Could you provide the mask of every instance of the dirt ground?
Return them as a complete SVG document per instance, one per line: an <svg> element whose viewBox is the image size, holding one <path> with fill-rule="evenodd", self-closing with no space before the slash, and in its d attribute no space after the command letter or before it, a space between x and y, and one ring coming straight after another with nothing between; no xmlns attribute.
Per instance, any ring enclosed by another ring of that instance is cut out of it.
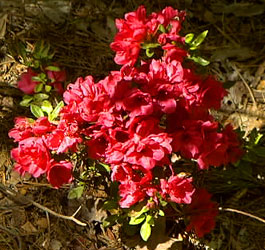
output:
<svg viewBox="0 0 265 250"><path fill-rule="evenodd" d="M13 163L10 157L10 149L16 145L8 137L8 132L13 126L14 118L18 116L30 116L29 112L19 105L22 94L16 87L19 76L26 69L22 45L30 49L40 39L48 42L55 51L55 60L66 69L69 84L80 76L93 75L97 81L107 75L109 71L118 69L113 60L114 54L109 47L116 32L114 19L123 17L125 13L135 10L139 5L144 4L149 13L170 6L188 11L182 32L199 34L205 30L209 30L207 38L200 49L200 54L211 62L207 70L218 77L226 86L233 85L228 96L224 99L222 109L212 113L223 124L232 123L235 128L241 128L246 138L255 127L264 133L265 117L265 29L264 22L265 0L232 1L226 0L164 0L149 1L131 0L118 1L76 0L0 0L0 174L0 250L33 249L69 250L98 249L102 250L121 249L181 249L260 250L265 249L265 227L264 218L265 210L264 182L265 170L265 155L248 168L239 168L223 171L217 169L209 170L204 180L208 188L222 207L229 207L235 211L220 211L215 230L199 242L194 237L178 238L178 228L172 223L167 224L166 233L158 243L144 245L138 236L131 237L122 232L119 225L108 228L102 227L102 221L108 214L101 208L108 195L107 185L106 181L99 180L92 183L80 199L67 199L70 185L56 191L42 179L35 179L28 176L21 177L12 170ZM78 210L75 218L87 226L76 224L70 217ZM259 220L248 215L256 215ZM244 215L239 211L243 211L249 214ZM68 218L61 216L66 214Z"/></svg>

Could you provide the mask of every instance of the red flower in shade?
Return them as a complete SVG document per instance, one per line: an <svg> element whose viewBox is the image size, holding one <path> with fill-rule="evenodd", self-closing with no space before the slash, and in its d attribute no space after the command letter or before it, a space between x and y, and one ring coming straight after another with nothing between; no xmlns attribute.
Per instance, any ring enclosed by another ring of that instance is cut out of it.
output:
<svg viewBox="0 0 265 250"><path fill-rule="evenodd" d="M228 125L222 132L218 133L209 133L205 135L203 148L202 152L198 159L198 164L200 169L206 169L210 166L216 166L225 165L229 163L234 163L240 159L245 152L240 148L240 142L238 138L231 125Z"/></svg>
<svg viewBox="0 0 265 250"><path fill-rule="evenodd" d="M18 148L14 148L11 152L11 156L16 162L14 169L23 175L27 172L34 176L34 177L38 177L42 174L46 173L50 166L50 155L48 150L42 139L37 137L29 137L19 142L19 144Z"/></svg>
<svg viewBox="0 0 265 250"><path fill-rule="evenodd" d="M227 95L227 91L223 88L222 83L216 80L212 77L208 77L207 79L200 83L201 86L199 91L198 92L198 97L200 101L199 101L201 105L206 107L207 108L211 108L218 109L220 108L222 99Z"/></svg>
<svg viewBox="0 0 265 250"><path fill-rule="evenodd" d="M191 196L192 196L195 190L191 183L192 182L192 178L184 178L177 176L171 176L168 180L162 179L160 180L160 184L162 192L162 196L166 198L169 196L169 200L170 200L177 203L181 203L190 204L192 200Z"/></svg>
<svg viewBox="0 0 265 250"><path fill-rule="evenodd" d="M72 166L71 162L66 161L62 161L58 162L53 161L52 160L51 165L47 172L47 178L53 187L58 188L62 186L64 184L70 183L72 180L73 179L72 174L72 170L73 166Z"/></svg>
<svg viewBox="0 0 265 250"><path fill-rule="evenodd" d="M22 91L27 94L34 94L34 89L37 84L39 84L39 82L32 80L32 77L37 76L37 72L36 74L31 68L28 68L26 72L22 74L19 81L18 82L18 88Z"/></svg>
<svg viewBox="0 0 265 250"><path fill-rule="evenodd" d="M49 79L53 82L51 83L58 82L64 82L66 79L66 72L65 70L53 71L50 70L46 71L46 72L48 79Z"/></svg>
<svg viewBox="0 0 265 250"><path fill-rule="evenodd" d="M50 85L54 87L56 91L62 95L64 92L63 83L66 79L66 71L64 70L55 71L47 70L46 73L48 78L51 82L50 81Z"/></svg>
<svg viewBox="0 0 265 250"><path fill-rule="evenodd" d="M218 207L217 203L213 202L210 200L211 196L211 194L209 194L207 190L203 189L198 189L192 196L192 201L190 205L188 207L186 211L189 216L189 224L188 224L186 229L187 231L191 231L193 229L198 237L202 237L206 234L210 232L215 226L215 218L218 214Z"/></svg>

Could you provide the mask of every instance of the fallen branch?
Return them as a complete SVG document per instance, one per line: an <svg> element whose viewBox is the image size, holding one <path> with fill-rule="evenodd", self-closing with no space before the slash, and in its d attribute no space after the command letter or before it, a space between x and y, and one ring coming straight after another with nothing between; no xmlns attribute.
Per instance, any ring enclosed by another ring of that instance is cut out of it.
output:
<svg viewBox="0 0 265 250"><path fill-rule="evenodd" d="M261 218L246 212L231 208L225 208L219 207L219 210L222 211L227 211L236 213L247 216L251 218L255 219L263 223L265 223L265 219L263 219Z"/></svg>
<svg viewBox="0 0 265 250"><path fill-rule="evenodd" d="M38 208L55 216L66 220L70 220L81 226L87 226L87 224L82 222L79 220L75 218L76 214L80 211L81 207L81 206L77 209L73 215L69 216L63 215L56 212L34 201L29 198L22 195L7 187L0 183L0 191L3 193L10 199L21 204L31 204Z"/></svg>

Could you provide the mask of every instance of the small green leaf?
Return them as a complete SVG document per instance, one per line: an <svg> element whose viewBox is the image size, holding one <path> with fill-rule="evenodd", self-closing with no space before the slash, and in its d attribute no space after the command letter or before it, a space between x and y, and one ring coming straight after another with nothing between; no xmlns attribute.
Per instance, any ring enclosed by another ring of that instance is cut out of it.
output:
<svg viewBox="0 0 265 250"><path fill-rule="evenodd" d="M109 174L111 170L109 165L105 164L101 162L98 162L98 164L102 166Z"/></svg>
<svg viewBox="0 0 265 250"><path fill-rule="evenodd" d="M142 43L141 46L142 49L147 49L160 47L161 45L158 43Z"/></svg>
<svg viewBox="0 0 265 250"><path fill-rule="evenodd" d="M160 23L158 30L159 28L159 31L163 32L161 33L166 33L166 28L161 24Z"/></svg>
<svg viewBox="0 0 265 250"><path fill-rule="evenodd" d="M235 85L236 81L227 81L223 83L223 88L228 89Z"/></svg>
<svg viewBox="0 0 265 250"><path fill-rule="evenodd" d="M116 220L118 219L118 215L114 214L115 215L111 215L106 218L103 222L103 227L109 227L115 224Z"/></svg>
<svg viewBox="0 0 265 250"><path fill-rule="evenodd" d="M190 58L190 59L199 64L203 66L207 66L210 62L205 59L201 58L203 57L197 57L193 56L191 57Z"/></svg>
<svg viewBox="0 0 265 250"><path fill-rule="evenodd" d="M263 134L259 133L258 133L255 139L255 140L254 144L257 145L260 141L260 140L263 136Z"/></svg>
<svg viewBox="0 0 265 250"><path fill-rule="evenodd" d="M41 82L43 80L38 76L34 76L33 75L32 80L37 82Z"/></svg>
<svg viewBox="0 0 265 250"><path fill-rule="evenodd" d="M30 109L32 113L36 118L43 117L44 115L43 111L42 110L39 106L32 104L30 104Z"/></svg>
<svg viewBox="0 0 265 250"><path fill-rule="evenodd" d="M146 217L146 222L152 226L154 226L154 220L153 216L148 214Z"/></svg>
<svg viewBox="0 0 265 250"><path fill-rule="evenodd" d="M84 190L84 186L79 186L77 187L76 187L70 190L68 194L68 199L79 199L82 195Z"/></svg>
<svg viewBox="0 0 265 250"><path fill-rule="evenodd" d="M52 103L51 105L50 101L46 100L45 99L42 103L41 109L49 115L53 110Z"/></svg>
<svg viewBox="0 0 265 250"><path fill-rule="evenodd" d="M23 96L23 99L20 103L21 106L28 107L30 103L33 99L33 97L28 98L24 98Z"/></svg>
<svg viewBox="0 0 265 250"><path fill-rule="evenodd" d="M118 207L118 203L117 202L113 200L111 200L104 202L104 203L102 208L106 210L108 210L117 209Z"/></svg>
<svg viewBox="0 0 265 250"><path fill-rule="evenodd" d="M152 50L148 48L147 50L146 48L146 55L150 58L155 54L153 53L155 52L151 51Z"/></svg>
<svg viewBox="0 0 265 250"><path fill-rule="evenodd" d="M202 33L197 36L197 37L191 44L192 47L197 47L203 42L206 37L208 33L208 30L203 31Z"/></svg>
<svg viewBox="0 0 265 250"><path fill-rule="evenodd" d="M46 74L42 73L40 73L39 76L40 79L44 81L46 78Z"/></svg>
<svg viewBox="0 0 265 250"><path fill-rule="evenodd" d="M142 224L140 231L141 238L145 241L147 241L151 235L151 225L145 221L146 222Z"/></svg>
<svg viewBox="0 0 265 250"><path fill-rule="evenodd" d="M60 101L57 105L52 112L49 117L50 120L52 121L56 118L58 117L60 110L64 105L64 102L62 101Z"/></svg>
<svg viewBox="0 0 265 250"><path fill-rule="evenodd" d="M159 210L158 214L160 215L158 216L163 216L161 217L165 216L165 214L163 210Z"/></svg>
<svg viewBox="0 0 265 250"><path fill-rule="evenodd" d="M192 33L190 33L186 35L185 38L185 43L190 44L194 37L194 34Z"/></svg>
<svg viewBox="0 0 265 250"><path fill-rule="evenodd" d="M45 85L45 92L49 93L51 91L52 87L53 86L47 85Z"/></svg>
<svg viewBox="0 0 265 250"><path fill-rule="evenodd" d="M39 94L34 94L34 96L33 96L35 101L41 101L45 100L49 98L49 95L42 93L37 93Z"/></svg>
<svg viewBox="0 0 265 250"><path fill-rule="evenodd" d="M142 209L138 212L134 213L132 217L136 217L134 218L140 217L140 216L150 210L149 209L147 206L146 206L142 207Z"/></svg>
<svg viewBox="0 0 265 250"><path fill-rule="evenodd" d="M37 84L34 89L34 92L37 93L41 92L43 88L43 83L39 83L41 84Z"/></svg>
<svg viewBox="0 0 265 250"><path fill-rule="evenodd" d="M58 72L62 70L58 67L56 66L49 66L45 68L46 70Z"/></svg>
<svg viewBox="0 0 265 250"><path fill-rule="evenodd" d="M144 214L141 215L137 217L131 217L129 224L132 225L137 225L143 222L145 219L146 218Z"/></svg>

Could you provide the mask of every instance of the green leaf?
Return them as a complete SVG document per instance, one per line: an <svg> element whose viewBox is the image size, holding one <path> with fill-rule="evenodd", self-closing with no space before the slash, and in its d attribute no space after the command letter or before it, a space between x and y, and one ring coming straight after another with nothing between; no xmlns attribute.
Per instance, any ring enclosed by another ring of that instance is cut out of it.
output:
<svg viewBox="0 0 265 250"><path fill-rule="evenodd" d="M159 28L159 31L163 32L161 33L166 33L166 28L161 24L160 23L158 30Z"/></svg>
<svg viewBox="0 0 265 250"><path fill-rule="evenodd" d="M236 81L227 81L223 83L223 88L228 89L235 85Z"/></svg>
<svg viewBox="0 0 265 250"><path fill-rule="evenodd" d="M191 44L192 47L197 47L203 42L206 37L208 33L208 30L203 31L202 33L197 36L197 37Z"/></svg>
<svg viewBox="0 0 265 250"><path fill-rule="evenodd" d="M52 112L49 117L50 120L52 121L56 118L58 117L60 110L64 105L64 102L62 101L60 101L57 105Z"/></svg>
<svg viewBox="0 0 265 250"><path fill-rule="evenodd" d="M116 220L118 219L118 215L114 214L115 215L111 215L106 218L103 222L103 227L109 227L115 224Z"/></svg>
<svg viewBox="0 0 265 250"><path fill-rule="evenodd" d="M62 70L58 67L56 66L55 66L48 66L44 69L51 71L53 71L58 72Z"/></svg>
<svg viewBox="0 0 265 250"><path fill-rule="evenodd" d="M41 84L37 84L34 89L34 92L37 93L41 92L43 88L43 83L39 83Z"/></svg>
<svg viewBox="0 0 265 250"><path fill-rule="evenodd" d="M49 95L42 93L37 93L39 94L34 94L33 98L34 96L34 100L38 101L42 101L48 99L49 97Z"/></svg>
<svg viewBox="0 0 265 250"><path fill-rule="evenodd" d="M165 214L163 210L159 210L158 215L163 217L164 215L165 217Z"/></svg>
<svg viewBox="0 0 265 250"><path fill-rule="evenodd" d="M101 162L98 162L98 164L102 166L109 174L111 170L109 165L105 164Z"/></svg>
<svg viewBox="0 0 265 250"><path fill-rule="evenodd" d="M43 111L42 110L39 106L32 104L30 104L30 109L32 113L36 118L43 117L44 115Z"/></svg>
<svg viewBox="0 0 265 250"><path fill-rule="evenodd" d="M20 103L21 106L28 107L30 103L33 99L33 97L29 97L29 99L27 95L27 98L24 98L25 97L24 95L23 99Z"/></svg>
<svg viewBox="0 0 265 250"><path fill-rule="evenodd" d="M143 214L137 217L131 217L129 224L132 225L137 225L141 223L145 220L146 216Z"/></svg>
<svg viewBox="0 0 265 250"><path fill-rule="evenodd" d="M185 38L185 43L190 44L194 37L194 34L192 33L190 33L186 35Z"/></svg>
<svg viewBox="0 0 265 250"><path fill-rule="evenodd" d="M42 73L39 74L40 79L44 81L46 78L46 74Z"/></svg>
<svg viewBox="0 0 265 250"><path fill-rule="evenodd" d="M113 200L111 200L104 202L104 203L102 208L106 210L108 210L117 209L118 207L118 203L117 202Z"/></svg>
<svg viewBox="0 0 265 250"><path fill-rule="evenodd" d="M79 199L82 195L84 190L84 186L79 186L77 187L76 187L70 190L68 194L68 199Z"/></svg>
<svg viewBox="0 0 265 250"><path fill-rule="evenodd" d="M50 101L46 100L45 99L42 103L41 109L49 115L53 110L52 103L51 105Z"/></svg>
<svg viewBox="0 0 265 250"><path fill-rule="evenodd" d="M41 82L43 80L38 76L34 76L33 75L32 80L37 82Z"/></svg>
<svg viewBox="0 0 265 250"><path fill-rule="evenodd" d="M151 225L145 221L146 222L142 224L140 231L141 238L145 241L147 241L151 235Z"/></svg>
<svg viewBox="0 0 265 250"><path fill-rule="evenodd" d="M134 218L140 217L140 216L150 210L149 209L147 206L145 206L143 207L142 208L139 212L133 213L134 214L130 217L136 217Z"/></svg>
<svg viewBox="0 0 265 250"><path fill-rule="evenodd" d="M154 226L154 219L152 215L147 215L146 218L146 222L152 226Z"/></svg>
<svg viewBox="0 0 265 250"><path fill-rule="evenodd" d="M150 58L155 54L153 53L155 52L151 51L152 50L148 48L147 50L146 48L146 55Z"/></svg>
<svg viewBox="0 0 265 250"><path fill-rule="evenodd" d="M205 59L201 58L203 57L197 57L193 56L188 59L190 59L199 64L202 66L207 66L210 62Z"/></svg>
<svg viewBox="0 0 265 250"><path fill-rule="evenodd" d="M48 93L51 91L52 87L53 86L47 85L45 85L45 91Z"/></svg>
<svg viewBox="0 0 265 250"><path fill-rule="evenodd" d="M142 43L141 46L142 49L147 49L160 47L161 45L158 43Z"/></svg>
<svg viewBox="0 0 265 250"><path fill-rule="evenodd" d="M257 144L261 141L260 140L263 136L263 134L259 133L258 133L255 139L255 140L254 144L257 145L259 145Z"/></svg>

